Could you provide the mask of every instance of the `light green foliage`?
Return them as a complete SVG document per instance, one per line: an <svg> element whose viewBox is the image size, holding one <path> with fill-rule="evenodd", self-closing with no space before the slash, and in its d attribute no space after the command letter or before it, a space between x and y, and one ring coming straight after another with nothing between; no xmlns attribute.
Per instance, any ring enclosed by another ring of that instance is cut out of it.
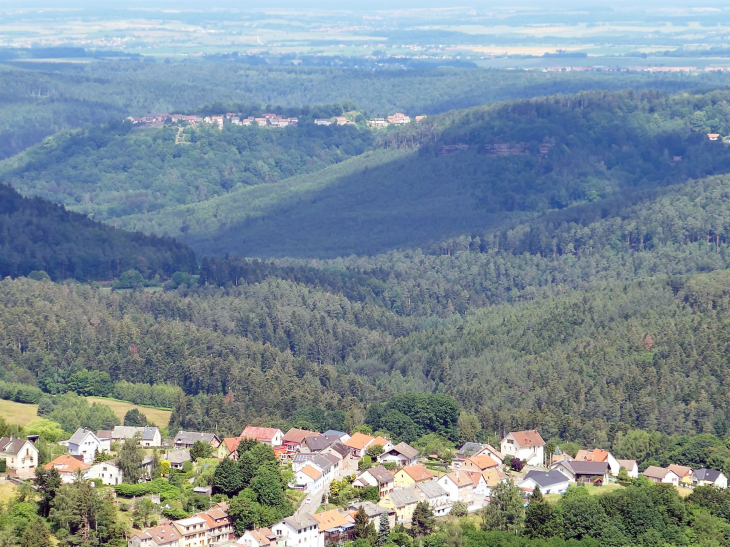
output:
<svg viewBox="0 0 730 547"><path fill-rule="evenodd" d="M64 430L60 424L52 420L43 418L37 418L28 423L24 428L26 433L30 435L40 435L45 440L49 442L56 442L63 440L70 435Z"/></svg>

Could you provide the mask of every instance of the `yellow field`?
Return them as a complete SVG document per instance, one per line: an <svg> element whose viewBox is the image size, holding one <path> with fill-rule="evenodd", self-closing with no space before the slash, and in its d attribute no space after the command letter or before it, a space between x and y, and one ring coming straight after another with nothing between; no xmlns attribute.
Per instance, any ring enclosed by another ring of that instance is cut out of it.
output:
<svg viewBox="0 0 730 547"><path fill-rule="evenodd" d="M0 502L7 503L11 498L15 496L16 490L16 485L10 482L2 481L0 484Z"/></svg>
<svg viewBox="0 0 730 547"><path fill-rule="evenodd" d="M0 400L0 415L8 424L17 424L23 426L27 425L32 420L38 417L37 414L37 405L29 404L25 404L4 400Z"/></svg>
<svg viewBox="0 0 730 547"><path fill-rule="evenodd" d="M166 427L169 421L171 412L169 411L143 407L129 403L109 399L90 397L86 399L91 403L95 402L108 405L122 422L127 411L136 408L145 415L150 422L159 427ZM25 404L4 400L0 400L0 417L10 424L16 424L24 426L37 417L37 405L31 404Z"/></svg>
<svg viewBox="0 0 730 547"><path fill-rule="evenodd" d="M171 413L170 411L144 407L125 402L118 401L110 399L93 397L87 397L88 403L99 403L107 405L111 408L120 420L123 420L125 413L132 409L136 408L147 417L149 422L159 427L167 427Z"/></svg>

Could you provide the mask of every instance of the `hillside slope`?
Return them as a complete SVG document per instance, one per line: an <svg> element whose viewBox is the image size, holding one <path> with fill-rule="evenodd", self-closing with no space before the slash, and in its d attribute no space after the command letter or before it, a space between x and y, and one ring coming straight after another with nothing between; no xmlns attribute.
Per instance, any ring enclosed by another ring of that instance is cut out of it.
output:
<svg viewBox="0 0 730 547"><path fill-rule="evenodd" d="M55 280L71 278L84 281L110 279L131 268L136 268L147 277L158 275L167 277L176 271L194 272L197 268L194 254L191 249L176 241L135 233L130 233L95 222L82 215L68 211L53 203L36 198L24 198L7 186L0 184L0 277L11 276L24 276L35 270L44 270Z"/></svg>
<svg viewBox="0 0 730 547"><path fill-rule="evenodd" d="M480 233L497 222L506 225L544 212L669 185L714 174L730 172L730 148L707 139L706 132L730 133L729 92L715 92L703 95L669 95L628 91L615 93L595 92L506 103L446 114L429 121L380 134L378 149L321 171L284 180L261 188L235 190L223 198L145 215L134 215L120 220L122 227L178 237L200 252L220 254L231 252L260 257L326 257L373 254L390 250L429 245L455 235Z"/></svg>

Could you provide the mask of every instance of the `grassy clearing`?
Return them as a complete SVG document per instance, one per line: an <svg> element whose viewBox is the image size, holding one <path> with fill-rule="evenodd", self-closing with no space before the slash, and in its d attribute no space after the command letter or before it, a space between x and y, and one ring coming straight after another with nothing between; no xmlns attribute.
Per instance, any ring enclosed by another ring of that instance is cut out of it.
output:
<svg viewBox="0 0 730 547"><path fill-rule="evenodd" d="M9 482L3 481L0 484L0 502L5 504L9 501L15 496L17 488L15 484Z"/></svg>
<svg viewBox="0 0 730 547"><path fill-rule="evenodd" d="M130 403L116 400L98 397L87 397L88 403L98 403L108 405L119 419L123 420L124 416L128 411L136 408L146 416L149 422L159 427L166 427L169 422L171 411L135 405Z"/></svg>
<svg viewBox="0 0 730 547"><path fill-rule="evenodd" d="M20 403L4 400L0 400L0 416L10 424L17 424L21 426L25 426L32 420L38 417L37 414L37 405Z"/></svg>

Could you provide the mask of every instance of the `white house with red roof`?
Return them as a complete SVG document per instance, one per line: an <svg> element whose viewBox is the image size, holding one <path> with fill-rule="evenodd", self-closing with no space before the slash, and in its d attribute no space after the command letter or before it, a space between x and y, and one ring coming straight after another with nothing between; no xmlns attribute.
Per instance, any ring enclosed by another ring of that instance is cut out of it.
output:
<svg viewBox="0 0 730 547"><path fill-rule="evenodd" d="M283 432L281 430L274 428L247 426L240 435L240 438L245 438L254 439L258 441L269 445L273 447L281 446L283 444L284 436Z"/></svg>
<svg viewBox="0 0 730 547"><path fill-rule="evenodd" d="M524 430L526 431L509 432L501 442L501 453L506 456L511 456L519 459L526 464L536 466L540 466L544 465L544 448L545 442L536 430Z"/></svg>
<svg viewBox="0 0 730 547"><path fill-rule="evenodd" d="M295 473L295 477L296 487L310 493L317 492L323 488L325 482L323 473L312 465L306 465Z"/></svg>

